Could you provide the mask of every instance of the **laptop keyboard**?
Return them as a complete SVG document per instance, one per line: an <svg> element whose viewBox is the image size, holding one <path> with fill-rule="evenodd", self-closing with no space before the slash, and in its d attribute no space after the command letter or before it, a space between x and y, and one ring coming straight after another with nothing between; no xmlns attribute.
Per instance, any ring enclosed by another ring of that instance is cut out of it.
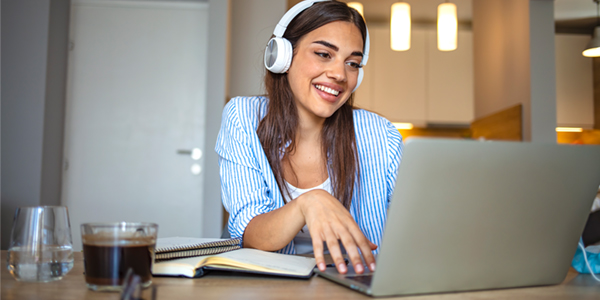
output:
<svg viewBox="0 0 600 300"><path fill-rule="evenodd" d="M357 275L347 276L346 278L351 280L359 282L365 285L370 286L373 278L372 274L368 274L364 275Z"/></svg>

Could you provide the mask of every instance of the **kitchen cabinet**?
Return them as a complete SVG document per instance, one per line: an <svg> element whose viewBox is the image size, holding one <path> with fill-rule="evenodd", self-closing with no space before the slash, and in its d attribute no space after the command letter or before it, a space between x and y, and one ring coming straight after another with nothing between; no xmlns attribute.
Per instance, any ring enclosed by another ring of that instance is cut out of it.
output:
<svg viewBox="0 0 600 300"><path fill-rule="evenodd" d="M413 27L411 33L411 49L399 52L391 50L389 45L390 35L389 26L369 26L371 41L370 57L365 70L365 77L362 85L356 92L355 104L360 107L379 113L393 122L409 122L422 128L428 124L449 125L469 125L474 116L472 34L470 30L459 30L458 49L450 52L437 51L437 39L435 27Z"/></svg>
<svg viewBox="0 0 600 300"><path fill-rule="evenodd" d="M437 50L437 32L434 30L428 30L427 57L427 78L426 119L429 124L468 125L474 120L474 94L473 63L473 53L472 32L469 30L458 30L458 48L454 51L445 52Z"/></svg>
<svg viewBox="0 0 600 300"><path fill-rule="evenodd" d="M391 50L389 45L390 33L389 25L370 25L371 46L369 60L365 70L365 77L362 85L357 91L355 97L355 105L379 113L393 122L410 122L419 127L430 125L451 125L468 126L474 119L473 41L472 32L467 29L459 29L458 49L450 52L444 52L437 50L435 27L412 27L411 50L398 52ZM594 126L593 105L593 78L592 59L584 57L580 54L590 39L590 35L557 34L555 39L557 111L557 125L590 128Z"/></svg>

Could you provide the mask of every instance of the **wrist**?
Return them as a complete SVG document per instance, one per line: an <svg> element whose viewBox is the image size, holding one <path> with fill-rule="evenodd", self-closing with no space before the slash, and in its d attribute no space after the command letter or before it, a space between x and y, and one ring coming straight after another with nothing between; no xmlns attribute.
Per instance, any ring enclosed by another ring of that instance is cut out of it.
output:
<svg viewBox="0 0 600 300"><path fill-rule="evenodd" d="M316 189L307 192L301 195L292 201L293 202L295 201L301 214L303 215L305 220L306 220L307 213L309 208L314 207L314 201L319 201L317 200L322 197L318 197L322 193L326 193L324 194L329 195L329 193L324 190L320 189Z"/></svg>

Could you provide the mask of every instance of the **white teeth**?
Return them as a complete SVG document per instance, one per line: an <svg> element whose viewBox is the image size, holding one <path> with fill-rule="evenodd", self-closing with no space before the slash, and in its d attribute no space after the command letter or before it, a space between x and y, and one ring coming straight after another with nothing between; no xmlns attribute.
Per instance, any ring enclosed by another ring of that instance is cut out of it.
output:
<svg viewBox="0 0 600 300"><path fill-rule="evenodd" d="M333 89L320 85L315 85L316 88L327 93L331 94L335 96L337 96L339 95L339 91Z"/></svg>

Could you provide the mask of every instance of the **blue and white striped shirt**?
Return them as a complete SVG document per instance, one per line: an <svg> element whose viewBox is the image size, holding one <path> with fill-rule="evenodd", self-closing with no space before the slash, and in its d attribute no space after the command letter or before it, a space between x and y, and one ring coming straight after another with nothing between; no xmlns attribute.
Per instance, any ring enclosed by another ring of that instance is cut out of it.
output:
<svg viewBox="0 0 600 300"><path fill-rule="evenodd" d="M232 237L242 237L249 222L258 215L272 211L284 205L284 200L256 132L259 122L266 115L268 99L264 97L235 97L225 106L222 117L222 122L215 149L219 157L222 200L224 207L229 213L228 229ZM386 119L373 113L357 108L353 113L355 133L360 167L360 188L354 191L350 212L366 237L375 244L380 246L389 206L403 149L402 138L397 129ZM278 252L294 254L295 249L293 241Z"/></svg>

